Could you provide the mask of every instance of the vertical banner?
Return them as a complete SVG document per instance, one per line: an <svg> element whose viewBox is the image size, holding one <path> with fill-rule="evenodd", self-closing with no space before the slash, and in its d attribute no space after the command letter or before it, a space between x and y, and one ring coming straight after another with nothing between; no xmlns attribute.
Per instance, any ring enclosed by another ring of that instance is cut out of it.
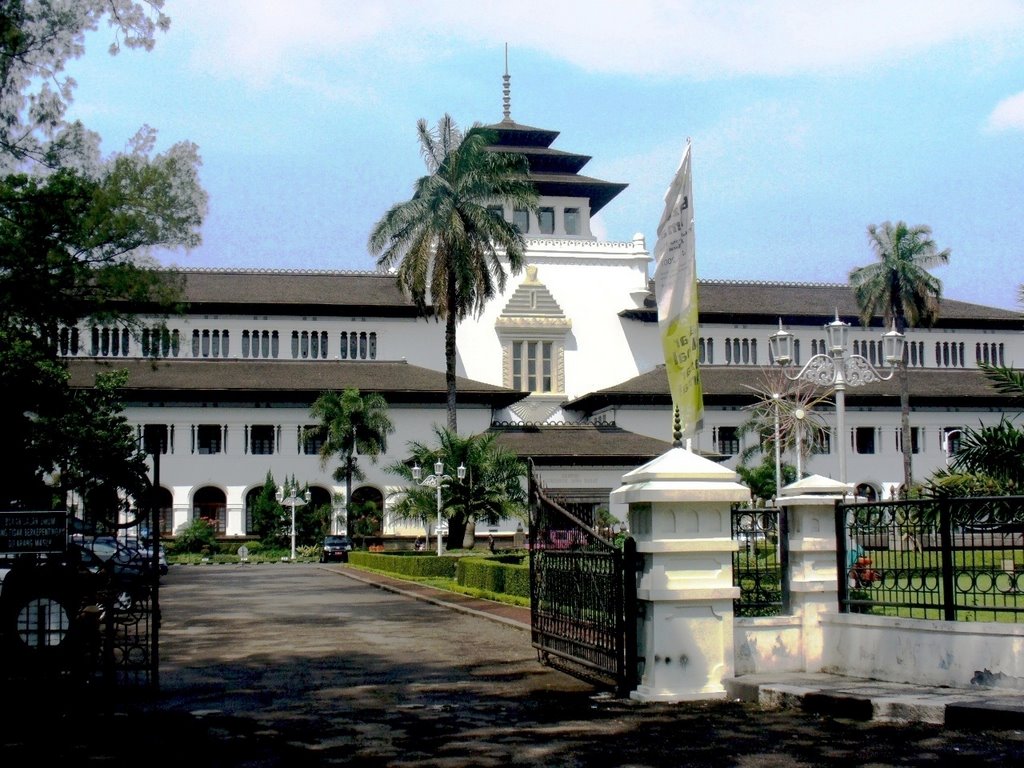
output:
<svg viewBox="0 0 1024 768"><path fill-rule="evenodd" d="M690 438L700 429L703 418L703 403L699 369L699 333L691 165L691 146L688 140L677 172L665 196L665 206L658 229L655 253L656 263L654 277L659 324L670 390L674 406L678 412L682 435Z"/></svg>

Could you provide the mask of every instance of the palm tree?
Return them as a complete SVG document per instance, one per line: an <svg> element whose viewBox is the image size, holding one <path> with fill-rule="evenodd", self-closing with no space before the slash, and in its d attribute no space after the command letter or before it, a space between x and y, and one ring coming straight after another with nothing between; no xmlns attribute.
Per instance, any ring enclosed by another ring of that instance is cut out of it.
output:
<svg viewBox="0 0 1024 768"><path fill-rule="evenodd" d="M488 151L495 135L477 123L464 135L446 113L432 130L422 118L417 124L418 135L428 174L417 181L412 199L392 207L374 227L369 238L369 250L378 256L378 268L397 268L397 280L424 312L429 299L437 316L445 319L445 353L448 429L456 430L456 324L472 313L479 315L490 298L505 288L505 261L512 275L522 270L525 248L524 236L516 227L488 207L504 202L532 210L536 208L537 194L528 176L528 164L522 155Z"/></svg>
<svg viewBox="0 0 1024 768"><path fill-rule="evenodd" d="M354 478L361 481L365 477L358 463L357 454L368 457L375 463L378 457L387 450L386 437L395 430L387 412L388 408L386 400L378 393L361 393L357 388L348 388L341 392L333 391L322 393L311 407L311 416L321 422L314 431L314 435L323 439L319 452L322 468L326 466L334 455L340 455L341 463L332 475L336 481L346 480L346 530L350 530L351 516L352 482Z"/></svg>
<svg viewBox="0 0 1024 768"><path fill-rule="evenodd" d="M410 443L411 462L431 469L437 460L444 462L447 472L453 473L459 465L465 466L465 478L446 481L442 489L442 506L448 517L448 549L456 549L462 546L468 526L478 521L495 524L502 519L521 517L525 514L527 498L523 480L527 471L526 464L516 454L497 444L498 433L489 432L463 437L451 430L435 426L436 445L432 446L419 442ZM415 484L409 460L396 462L387 468L388 472L400 476L410 483L394 507L395 515L407 519L430 520L436 512L436 490Z"/></svg>
<svg viewBox="0 0 1024 768"><path fill-rule="evenodd" d="M931 228L921 225L910 227L903 221L893 223L886 221L881 226L869 225L867 231L871 245L878 259L875 263L852 270L849 276L860 311L860 321L866 326L874 315L882 314L886 326L892 325L903 334L909 326L932 325L938 316L942 282L927 271L929 267L948 264L950 249L939 251L931 236ZM912 464L909 381L905 360L899 363L904 481L904 494L909 493L912 485Z"/></svg>

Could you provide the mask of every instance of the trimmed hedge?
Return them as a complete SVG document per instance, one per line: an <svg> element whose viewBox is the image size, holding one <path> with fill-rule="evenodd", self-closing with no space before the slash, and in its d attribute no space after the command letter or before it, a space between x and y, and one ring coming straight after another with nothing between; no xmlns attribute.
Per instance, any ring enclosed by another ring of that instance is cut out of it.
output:
<svg viewBox="0 0 1024 768"><path fill-rule="evenodd" d="M420 577L424 578L435 577L454 579L456 575L457 558L447 557L438 557L434 555L404 555L399 557L389 554L352 551L347 558L351 564L385 572L390 572L411 577Z"/></svg>
<svg viewBox="0 0 1024 768"><path fill-rule="evenodd" d="M530 570L528 564L523 565L519 559L514 565L497 559L478 557L463 557L458 559L456 578L457 583L462 586L497 593L507 594L526 598L530 598Z"/></svg>

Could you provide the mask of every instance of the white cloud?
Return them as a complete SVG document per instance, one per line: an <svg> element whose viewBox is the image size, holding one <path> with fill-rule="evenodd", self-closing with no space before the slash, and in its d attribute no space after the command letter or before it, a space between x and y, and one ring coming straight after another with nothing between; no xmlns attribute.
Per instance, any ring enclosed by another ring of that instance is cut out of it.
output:
<svg viewBox="0 0 1024 768"><path fill-rule="evenodd" d="M726 3L697 0L667 3L656 0L635 0L631 3L574 1L556 3L527 0L516 4L498 3L473 21L480 32L498 40L508 39L508 29L517 29L516 46L524 42L589 70L658 75L681 75L702 78L750 74L775 76L814 72L833 72L912 54L942 44L983 35L1000 35L1024 25L1024 7L1010 0L973 4L944 0L904 0L896 4L883 0L866 0L856 3L803 0ZM515 19L544 19L525 27ZM448 21L454 25L458 20L452 12ZM441 13L451 8L442 2Z"/></svg>
<svg viewBox="0 0 1024 768"><path fill-rule="evenodd" d="M1024 6L1014 0L965 3L958 0L862 0L858 3L811 0L735 2L638 0L627 3L616 0L519 0L434 0L428 3L405 0L293 0L286 4L277 0L175 0L168 8L176 27L195 39L194 63L211 72L261 85L297 72L313 59L367 56L383 65L394 57L431 59L447 54L446 47L477 43L535 49L590 71L699 78L745 75L783 76L804 73L835 72L921 53L941 45L980 38L1011 40L1024 29Z"/></svg>
<svg viewBox="0 0 1024 768"><path fill-rule="evenodd" d="M1006 98L999 102L988 118L986 126L991 131L1024 130L1024 91Z"/></svg>

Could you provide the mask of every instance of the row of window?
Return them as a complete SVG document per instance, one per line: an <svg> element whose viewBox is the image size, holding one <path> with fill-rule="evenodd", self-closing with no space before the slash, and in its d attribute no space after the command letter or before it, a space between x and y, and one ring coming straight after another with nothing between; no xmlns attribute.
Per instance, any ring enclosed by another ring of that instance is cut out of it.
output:
<svg viewBox="0 0 1024 768"><path fill-rule="evenodd" d="M536 218L531 217L530 212L524 208L514 208L511 213L511 223L524 234L535 232L548 235L556 233L556 214L561 212L562 226L560 234L571 236L577 236L581 234L581 218L580 207L568 207L557 209L553 207L545 206L537 209ZM493 205L489 208L496 216L507 219L503 206Z"/></svg>
<svg viewBox="0 0 1024 768"><path fill-rule="evenodd" d="M513 365L535 365L534 373L526 370L513 374L513 388L521 391L551 392L551 342L519 342L513 353ZM126 328L93 326L90 335L90 357L128 357L131 351L131 335ZM192 358L230 358L230 332L225 329L193 329L191 341ZM144 357L179 357L181 348L180 331L163 328L145 328L141 335L141 352ZM280 342L279 331L245 330L241 334L241 358L280 358ZM292 359L327 359L329 352L328 332L323 331L292 330L290 350ZM377 334L373 332L340 332L338 354L339 359L377 359ZM756 338L725 337L724 342L725 365L758 365L758 342ZM936 367L965 367L965 342L935 342ZM1005 366L1005 344L996 342L975 344L975 362ZM885 364L881 340L854 340L852 351L877 366ZM60 330L59 343L60 355L67 356L80 354L79 328L65 327ZM924 342L912 341L905 344L904 359L911 368L925 366ZM715 361L715 339L702 337L699 341L699 359L701 364L713 365ZM828 353L824 339L811 339L811 356ZM793 339L794 365L801 365L800 339ZM523 343L531 345L531 349L522 348ZM540 371L546 366L546 374Z"/></svg>
<svg viewBox="0 0 1024 768"><path fill-rule="evenodd" d="M724 341L724 364L729 365L758 365L757 339L726 337ZM935 342L934 355L935 367L965 367L965 342ZM873 365L880 367L885 365L882 340L853 340L852 353L865 358ZM997 365L1005 365L1005 347L1003 343L976 343L975 362ZM908 341L904 348L904 361L911 367L925 367L925 343L921 341ZM701 337L699 341L699 363L709 365L715 364L715 343L713 338ZM824 339L812 339L810 343L810 356L830 354ZM801 365L801 344L799 339L793 339L793 365ZM771 353L769 348L769 363L774 364Z"/></svg>
<svg viewBox="0 0 1024 768"><path fill-rule="evenodd" d="M190 454L207 455L228 453L228 442L229 430L227 425L211 424L198 424L190 426ZM278 425L253 424L244 426L242 451L246 454L259 455L270 455L281 452L282 428ZM148 453L175 454L175 425L159 424L147 424L138 426L138 437ZM296 426L296 454L317 455L324 443L317 425Z"/></svg>
<svg viewBox="0 0 1024 768"><path fill-rule="evenodd" d="M95 326L91 328L89 354L93 357L128 357L132 351L131 334L127 329ZM231 333L225 329L194 329L191 338L191 357L196 358L231 358ZM178 357L181 353L181 331L164 328L144 328L140 337L142 357ZM280 355L280 333L275 330L243 330L241 334L240 357L278 359ZM354 332L342 331L338 338L338 358L344 360L377 360L377 332ZM326 331L292 330L290 350L292 359L327 359L329 354L329 337ZM61 328L59 339L60 355L75 356L81 353L79 328Z"/></svg>
<svg viewBox="0 0 1024 768"><path fill-rule="evenodd" d="M869 455L880 452L884 428L863 426L850 429L850 446L855 454ZM739 427L720 426L713 428L713 442L718 452L724 455L733 456L741 451ZM945 453L953 454L959 451L961 429L957 427L944 427L938 431L939 441L939 450ZM831 441L829 433L815 430L812 453L825 454L831 453ZM926 430L922 427L911 427L912 454L920 453ZM897 452L903 453L902 432L901 428L894 428L894 446ZM768 451L767 437L762 449Z"/></svg>

